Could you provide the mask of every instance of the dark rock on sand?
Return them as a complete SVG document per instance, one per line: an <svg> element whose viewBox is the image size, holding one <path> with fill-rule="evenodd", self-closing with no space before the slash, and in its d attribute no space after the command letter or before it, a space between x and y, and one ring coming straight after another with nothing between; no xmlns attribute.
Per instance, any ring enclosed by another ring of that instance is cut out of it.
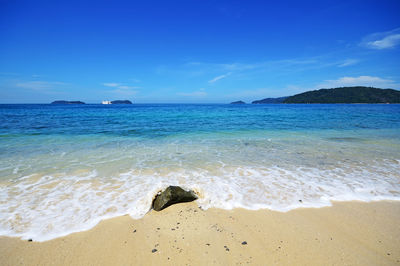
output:
<svg viewBox="0 0 400 266"><path fill-rule="evenodd" d="M158 252L157 251L157 249L152 249L152 253Z"/></svg>
<svg viewBox="0 0 400 266"><path fill-rule="evenodd" d="M157 195L153 201L152 208L157 211L163 210L164 209L169 206L177 203L194 201L198 198L196 194L192 191L186 191L181 188L182 187L176 186L169 186L163 191Z"/></svg>
<svg viewBox="0 0 400 266"><path fill-rule="evenodd" d="M247 243L248 242L244 241L240 244L245 245L247 245Z"/></svg>

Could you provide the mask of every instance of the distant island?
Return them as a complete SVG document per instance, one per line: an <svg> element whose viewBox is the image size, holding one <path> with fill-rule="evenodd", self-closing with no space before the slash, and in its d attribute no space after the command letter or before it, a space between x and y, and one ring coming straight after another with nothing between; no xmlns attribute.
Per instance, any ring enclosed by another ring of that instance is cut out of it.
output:
<svg viewBox="0 0 400 266"><path fill-rule="evenodd" d="M381 89L372 87L356 86L354 87L344 87L328 89L321 89L302 93L287 97L273 98L268 98L261 100L251 102L254 104L279 103L400 103L400 91L391 89Z"/></svg>
<svg viewBox="0 0 400 266"><path fill-rule="evenodd" d="M279 103L283 103L284 101L287 97L281 97L277 98L267 98L260 100L253 101L252 104L264 104Z"/></svg>
<svg viewBox="0 0 400 266"><path fill-rule="evenodd" d="M70 101L60 100L56 100L58 101L54 101L50 104L85 104L84 102L80 101Z"/></svg>
<svg viewBox="0 0 400 266"><path fill-rule="evenodd" d="M112 101L102 101L102 104L132 104L132 102L128 100L116 100Z"/></svg>
<svg viewBox="0 0 400 266"><path fill-rule="evenodd" d="M247 104L245 102L241 101L236 101L234 102L229 103L231 104Z"/></svg>
<svg viewBox="0 0 400 266"><path fill-rule="evenodd" d="M112 103L110 104L132 104L132 102L128 100L115 100L110 102Z"/></svg>
<svg viewBox="0 0 400 266"><path fill-rule="evenodd" d="M371 87L356 86L358 87L343 87L331 89L323 89L305 92L291 96L285 99L284 103L400 103L400 91L395 90L391 89L382 89Z"/></svg>
<svg viewBox="0 0 400 266"><path fill-rule="evenodd" d="M59 100L51 102L51 104L85 104L85 102L79 101L72 101ZM102 101L102 104L132 104L132 102L128 100L116 100L112 101Z"/></svg>

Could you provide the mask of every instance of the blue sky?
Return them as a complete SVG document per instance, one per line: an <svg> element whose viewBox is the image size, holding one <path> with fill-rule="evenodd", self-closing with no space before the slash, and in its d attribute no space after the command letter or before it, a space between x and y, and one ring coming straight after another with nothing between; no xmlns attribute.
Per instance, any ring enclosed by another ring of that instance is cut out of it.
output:
<svg viewBox="0 0 400 266"><path fill-rule="evenodd" d="M222 103L238 100L250 101L270 97L286 96L313 89L360 85L400 89L400 1L338 1L168 1L0 1L0 103L45 103L60 99L71 100L82 100L89 103L96 103L102 100L129 99L137 103Z"/></svg>

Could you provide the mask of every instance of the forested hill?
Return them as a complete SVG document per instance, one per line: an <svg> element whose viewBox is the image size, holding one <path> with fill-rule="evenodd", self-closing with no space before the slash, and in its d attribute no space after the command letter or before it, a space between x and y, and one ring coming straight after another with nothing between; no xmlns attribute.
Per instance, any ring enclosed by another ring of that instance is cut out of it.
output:
<svg viewBox="0 0 400 266"><path fill-rule="evenodd" d="M281 97L277 98L267 98L260 100L253 101L252 104L268 104L279 103L283 103L284 101L287 97Z"/></svg>
<svg viewBox="0 0 400 266"><path fill-rule="evenodd" d="M391 89L381 89L370 87L357 86L355 87L344 87L329 89L323 89L305 92L288 97L284 100L284 103L400 103L400 91Z"/></svg>

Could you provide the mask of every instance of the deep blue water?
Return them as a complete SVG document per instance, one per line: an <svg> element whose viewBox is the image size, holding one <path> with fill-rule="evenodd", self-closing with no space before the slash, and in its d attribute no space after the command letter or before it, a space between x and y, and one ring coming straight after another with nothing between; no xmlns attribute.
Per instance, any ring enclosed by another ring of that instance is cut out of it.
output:
<svg viewBox="0 0 400 266"><path fill-rule="evenodd" d="M2 104L0 108L0 137L14 137L24 135L42 135L61 134L66 135L98 134L152 138L187 133L248 130L287 130L291 131L314 130L347 130L370 129L400 129L400 105L392 104L292 104L251 105L203 104L146 104L124 105L66 105L32 104L8 105Z"/></svg>

